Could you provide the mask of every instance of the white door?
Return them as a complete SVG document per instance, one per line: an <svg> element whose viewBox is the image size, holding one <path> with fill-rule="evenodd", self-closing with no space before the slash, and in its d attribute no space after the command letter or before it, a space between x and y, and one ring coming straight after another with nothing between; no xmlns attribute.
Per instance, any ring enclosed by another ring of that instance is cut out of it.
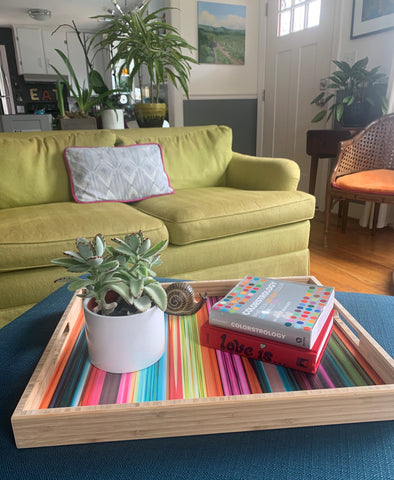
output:
<svg viewBox="0 0 394 480"><path fill-rule="evenodd" d="M321 0L320 25L278 37L278 12L280 0L269 0L268 5L267 36L266 49L264 123L262 152L264 156L289 158L295 160L301 168L301 178L299 189L308 191L309 181L310 158L306 153L306 130L329 128L324 122L313 125L310 121L318 110L315 105L310 105L311 100L319 93L320 79L327 77L330 72L332 52L335 0ZM324 208L325 178L321 179L321 167L319 164L318 181L316 187L317 202L319 207ZM302 0L287 0L280 3L295 6L303 3Z"/></svg>

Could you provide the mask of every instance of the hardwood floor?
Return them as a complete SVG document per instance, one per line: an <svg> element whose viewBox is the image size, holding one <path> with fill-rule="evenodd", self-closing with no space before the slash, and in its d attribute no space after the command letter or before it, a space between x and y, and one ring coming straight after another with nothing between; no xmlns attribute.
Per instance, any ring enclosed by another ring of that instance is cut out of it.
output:
<svg viewBox="0 0 394 480"><path fill-rule="evenodd" d="M348 291L387 295L394 295L393 273L394 269L394 229L387 227L382 229L378 229L376 235L372 236L370 230L360 227L357 220L348 218L347 232L343 234L336 223L338 218L332 213L328 237L328 247L323 246L324 215L318 211L311 223L310 249L311 255L311 264L310 271L322 284L335 287L337 291Z"/></svg>

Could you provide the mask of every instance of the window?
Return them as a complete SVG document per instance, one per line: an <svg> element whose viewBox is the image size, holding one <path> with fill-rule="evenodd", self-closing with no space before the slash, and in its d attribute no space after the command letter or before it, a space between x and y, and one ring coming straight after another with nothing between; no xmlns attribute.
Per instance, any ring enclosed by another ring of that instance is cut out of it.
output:
<svg viewBox="0 0 394 480"><path fill-rule="evenodd" d="M279 0L278 27L278 36L283 36L295 32L319 25L320 17L321 0Z"/></svg>

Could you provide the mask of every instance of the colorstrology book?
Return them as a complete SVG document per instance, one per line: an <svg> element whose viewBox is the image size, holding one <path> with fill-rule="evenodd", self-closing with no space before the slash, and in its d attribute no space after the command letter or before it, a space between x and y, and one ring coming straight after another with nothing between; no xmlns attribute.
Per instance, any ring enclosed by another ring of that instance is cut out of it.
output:
<svg viewBox="0 0 394 480"><path fill-rule="evenodd" d="M228 329L301 347L311 349L333 308L334 296L334 288L311 284L306 284L262 277L247 276L241 281L222 299L212 306L209 315L209 321L210 325Z"/></svg>

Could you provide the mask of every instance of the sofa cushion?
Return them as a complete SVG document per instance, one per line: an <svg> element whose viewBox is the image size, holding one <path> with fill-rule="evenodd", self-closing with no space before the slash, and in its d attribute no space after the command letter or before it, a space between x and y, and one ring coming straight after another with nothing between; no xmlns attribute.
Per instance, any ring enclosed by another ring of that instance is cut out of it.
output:
<svg viewBox="0 0 394 480"><path fill-rule="evenodd" d="M45 136L39 135L29 138L16 134L12 137L8 134L0 135L1 168L0 181L0 208L8 208L56 202L70 201L72 198L68 175L63 156L64 149L69 146L113 146L115 142L115 134L110 131L99 131L74 131L54 132Z"/></svg>
<svg viewBox="0 0 394 480"><path fill-rule="evenodd" d="M313 218L315 206L315 199L312 195L299 191L249 191L223 187L213 187L182 190L177 191L171 196L148 199L134 204L139 210L162 220L168 229L170 244L183 245L195 242L274 227Z"/></svg>
<svg viewBox="0 0 394 480"><path fill-rule="evenodd" d="M64 155L70 178L71 187L74 199L80 203L85 203L109 201L131 202L155 196L173 193L169 180L164 168L161 149L158 144L142 144L120 147L69 147L65 149Z"/></svg>
<svg viewBox="0 0 394 480"><path fill-rule="evenodd" d="M170 179L172 187L176 190L180 189L213 186L224 186L226 170L232 158L232 130L225 126L199 126L197 127L134 129L116 130L117 144L128 145L135 143L158 143L162 146L165 167Z"/></svg>
<svg viewBox="0 0 394 480"><path fill-rule="evenodd" d="M168 234L164 225L159 219L146 215L129 205L120 203L106 203L78 204L74 202L62 202L45 205L22 207L0 210L0 223L2 227L2 235L0 239L0 271L20 270L51 265L49 260L61 256L63 251L75 248L75 239L79 236L91 238L98 233L103 234L108 239L117 236L123 236L141 229L147 237L151 239L152 243L156 243L164 239L168 240Z"/></svg>

